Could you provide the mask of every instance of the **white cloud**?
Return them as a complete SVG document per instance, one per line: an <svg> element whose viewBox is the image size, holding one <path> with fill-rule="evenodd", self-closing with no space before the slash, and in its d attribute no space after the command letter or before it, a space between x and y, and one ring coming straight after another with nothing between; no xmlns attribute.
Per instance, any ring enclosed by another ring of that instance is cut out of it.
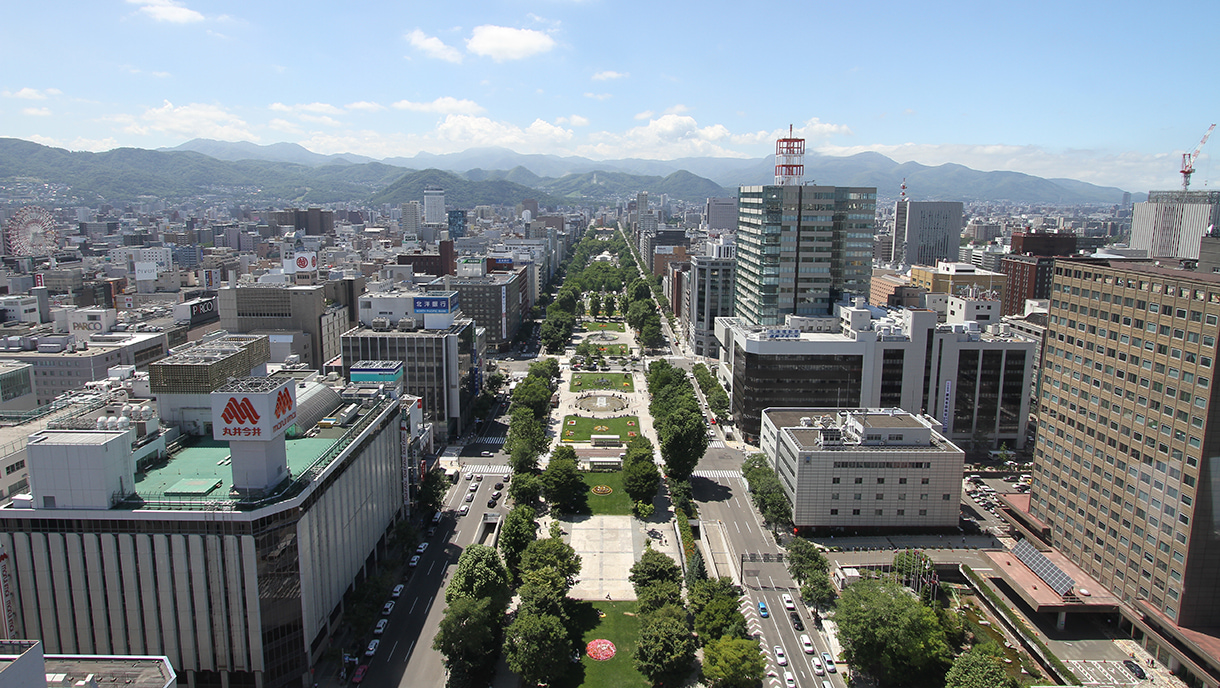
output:
<svg viewBox="0 0 1220 688"><path fill-rule="evenodd" d="M162 78L167 78L173 75L169 72L161 71L154 71L150 73L155 77Z"/></svg>
<svg viewBox="0 0 1220 688"><path fill-rule="evenodd" d="M701 128L693 117L683 115L667 114L621 133L601 132L589 136L590 144L576 147L578 154L602 158L629 157L642 157L652 159L668 159L692 156L746 157L747 155L725 146L731 143L732 135L725 126L717 124Z"/></svg>
<svg viewBox="0 0 1220 688"><path fill-rule="evenodd" d="M462 62L462 56L459 50L446 44L439 38L426 35L418 28L405 35L411 45L429 57L459 64Z"/></svg>
<svg viewBox="0 0 1220 688"><path fill-rule="evenodd" d="M84 151L99 152L113 149L119 147L118 141L114 138L90 139L79 137L70 141L63 141L39 135L31 135L26 138L39 144L76 151Z"/></svg>
<svg viewBox="0 0 1220 688"><path fill-rule="evenodd" d="M473 101L466 99L461 100L447 96L428 102L415 102L407 100L397 101L391 105L396 109L420 112L447 114L474 114L484 112L483 108Z"/></svg>
<svg viewBox="0 0 1220 688"><path fill-rule="evenodd" d="M345 109L351 111L358 111L373 112L383 110L385 107L375 102L363 101L346 104Z"/></svg>
<svg viewBox="0 0 1220 688"><path fill-rule="evenodd" d="M527 58L533 55L550 51L555 45L555 40L545 33L530 29L520 29L491 25L482 25L474 28L471 37L466 43L468 51L480 56L489 57L498 62Z"/></svg>
<svg viewBox="0 0 1220 688"><path fill-rule="evenodd" d="M821 122L817 117L808 120L801 126L793 128L791 132L794 136L814 141L809 146L815 146L833 136L853 134L848 126ZM775 140L789 136L789 131L786 127L773 130L742 133L733 135L732 142L741 145L755 145L774 142Z"/></svg>
<svg viewBox="0 0 1220 688"><path fill-rule="evenodd" d="M625 78L630 75L624 72L622 73L610 70L598 72L592 76L592 80L599 81L613 80L616 79Z"/></svg>
<svg viewBox="0 0 1220 688"><path fill-rule="evenodd" d="M286 120L278 118L275 118L270 121L268 125L273 130L299 135L304 133L304 130L296 124Z"/></svg>
<svg viewBox="0 0 1220 688"><path fill-rule="evenodd" d="M589 125L589 119L579 115L573 115L569 117L560 117L556 119L556 124L559 125L567 124L576 127L581 127Z"/></svg>
<svg viewBox="0 0 1220 688"><path fill-rule="evenodd" d="M0 94L7 97L30 100L43 100L50 96L54 96L63 94L60 90L54 88L50 88L42 90L26 87L14 92L5 91Z"/></svg>
<svg viewBox="0 0 1220 688"><path fill-rule="evenodd" d="M288 105L280 102L276 102L267 107L273 111L289 113L294 112L304 112L320 114L333 115L343 114L344 110L328 103L317 102L302 104Z"/></svg>
<svg viewBox="0 0 1220 688"><path fill-rule="evenodd" d="M193 138L199 137L231 141L249 141L256 142L260 139L241 118L216 105L195 103L177 107L165 100L162 107L148 109L137 118L127 117L119 118L129 123L125 130L131 133L144 135L156 132L176 134Z"/></svg>
<svg viewBox="0 0 1220 688"><path fill-rule="evenodd" d="M31 107L22 109L22 113L28 116L50 116L52 113L50 109L45 107Z"/></svg>
<svg viewBox="0 0 1220 688"><path fill-rule="evenodd" d="M572 130L539 119L524 127L479 116L463 114L449 114L442 119L432 131L420 134L394 134L388 136L369 130L329 133L313 132L308 139L297 141L310 150L324 154L350 152L379 158L398 155L410 156L422 151L439 153L459 151L481 146L505 146L522 153L552 153L566 148L573 136Z"/></svg>
<svg viewBox="0 0 1220 688"><path fill-rule="evenodd" d="M197 22L205 19L204 15L188 8L181 3L174 0L126 0L131 4L140 5L138 12L142 13L155 21L181 24Z"/></svg>
<svg viewBox="0 0 1220 688"><path fill-rule="evenodd" d="M664 110L663 114L681 114L690 111L690 108L685 105L681 104L677 104Z"/></svg>
<svg viewBox="0 0 1220 688"><path fill-rule="evenodd" d="M275 102L270 105L269 109L280 112L292 112L293 108L289 106L279 102Z"/></svg>
<svg viewBox="0 0 1220 688"><path fill-rule="evenodd" d="M299 118L303 121L319 124L332 127L336 127L341 126L341 122L329 116L323 115L300 114Z"/></svg>
<svg viewBox="0 0 1220 688"><path fill-rule="evenodd" d="M584 97L602 101L606 100L612 97L612 94L607 93L597 94L590 92L583 93Z"/></svg>
<svg viewBox="0 0 1220 688"><path fill-rule="evenodd" d="M651 118L655 113L651 110L646 110L641 112L634 115L634 119L639 120L646 120Z"/></svg>

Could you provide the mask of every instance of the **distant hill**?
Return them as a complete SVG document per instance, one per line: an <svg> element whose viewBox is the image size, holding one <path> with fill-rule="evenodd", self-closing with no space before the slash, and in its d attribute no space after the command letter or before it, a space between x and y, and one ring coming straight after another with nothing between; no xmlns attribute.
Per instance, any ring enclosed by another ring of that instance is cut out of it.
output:
<svg viewBox="0 0 1220 688"><path fill-rule="evenodd" d="M493 179L482 181L472 181L441 170L429 169L416 172L408 172L392 184L369 198L369 204L377 205L385 203L396 204L422 199L424 188L428 186L439 186L445 190L445 203L460 208L470 208L477 205L502 205L513 206L528 198L536 199L541 206L554 206L564 204L566 199L557 198L533 188L505 180Z"/></svg>
<svg viewBox="0 0 1220 688"><path fill-rule="evenodd" d="M602 200L632 196L641 190L656 194L666 194L675 199L698 203L709 197L731 195L736 191L729 191L712 181L681 170L664 177L636 175L619 172L599 171L567 175L557 179L541 180L536 185L555 194L577 199Z"/></svg>
<svg viewBox="0 0 1220 688"><path fill-rule="evenodd" d="M17 139L0 139L0 178L29 177L69 185L76 194L92 202L103 201L121 203L152 197L180 200L204 196L225 196L244 202L314 204L364 199L388 185L403 174L403 169L375 163L314 167L290 163L250 160L232 162L219 160L196 152L168 152L123 148L100 153L72 152Z"/></svg>
<svg viewBox="0 0 1220 688"><path fill-rule="evenodd" d="M295 143L279 143L267 145L260 145L248 142L228 142L208 139L196 138L174 147L157 149L163 152L187 151L200 153L219 160L228 161L255 160L292 163L310 166L318 166L342 164L361 164L375 161L375 159L348 153L344 154L326 155L314 153Z"/></svg>

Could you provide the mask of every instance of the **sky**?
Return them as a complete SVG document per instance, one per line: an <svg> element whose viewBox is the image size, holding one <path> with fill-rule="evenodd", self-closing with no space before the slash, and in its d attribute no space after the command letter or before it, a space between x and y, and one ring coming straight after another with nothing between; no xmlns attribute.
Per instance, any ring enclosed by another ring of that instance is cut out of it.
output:
<svg viewBox="0 0 1220 688"><path fill-rule="evenodd" d="M499 145L523 153L668 160L696 156L758 158L774 152L774 140L791 125L812 152L835 156L875 150L894 159L1069 178L1136 191L1179 187L1181 158L1220 117L1220 89L1211 82L1208 65L1217 54L1205 29L1220 20L1220 2L1190 0L1156 7L1134 2L866 2L638 2L634 0L418 1L57 0L7 3L0 29L0 134L73 150L171 147L197 137L268 144L291 141L320 154L351 152L379 159ZM1195 162L1194 190L1220 186L1219 135Z"/></svg>

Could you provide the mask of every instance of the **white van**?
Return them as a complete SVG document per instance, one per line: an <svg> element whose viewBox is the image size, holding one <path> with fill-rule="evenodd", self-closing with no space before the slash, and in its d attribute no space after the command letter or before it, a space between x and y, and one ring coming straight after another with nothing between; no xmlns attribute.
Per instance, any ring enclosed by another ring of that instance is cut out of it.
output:
<svg viewBox="0 0 1220 688"><path fill-rule="evenodd" d="M438 511L433 515L432 521L433 525L439 524L442 518L442 512Z"/></svg>

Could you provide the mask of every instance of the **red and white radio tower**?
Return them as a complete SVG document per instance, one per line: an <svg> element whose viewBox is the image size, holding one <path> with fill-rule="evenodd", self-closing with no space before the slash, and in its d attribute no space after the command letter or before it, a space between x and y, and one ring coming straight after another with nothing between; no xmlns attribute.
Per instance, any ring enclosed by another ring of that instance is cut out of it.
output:
<svg viewBox="0 0 1220 688"><path fill-rule="evenodd" d="M793 129L791 124L789 138L777 139L776 148L775 185L783 186L800 186L803 181L803 159L805 148L805 139L793 137Z"/></svg>

